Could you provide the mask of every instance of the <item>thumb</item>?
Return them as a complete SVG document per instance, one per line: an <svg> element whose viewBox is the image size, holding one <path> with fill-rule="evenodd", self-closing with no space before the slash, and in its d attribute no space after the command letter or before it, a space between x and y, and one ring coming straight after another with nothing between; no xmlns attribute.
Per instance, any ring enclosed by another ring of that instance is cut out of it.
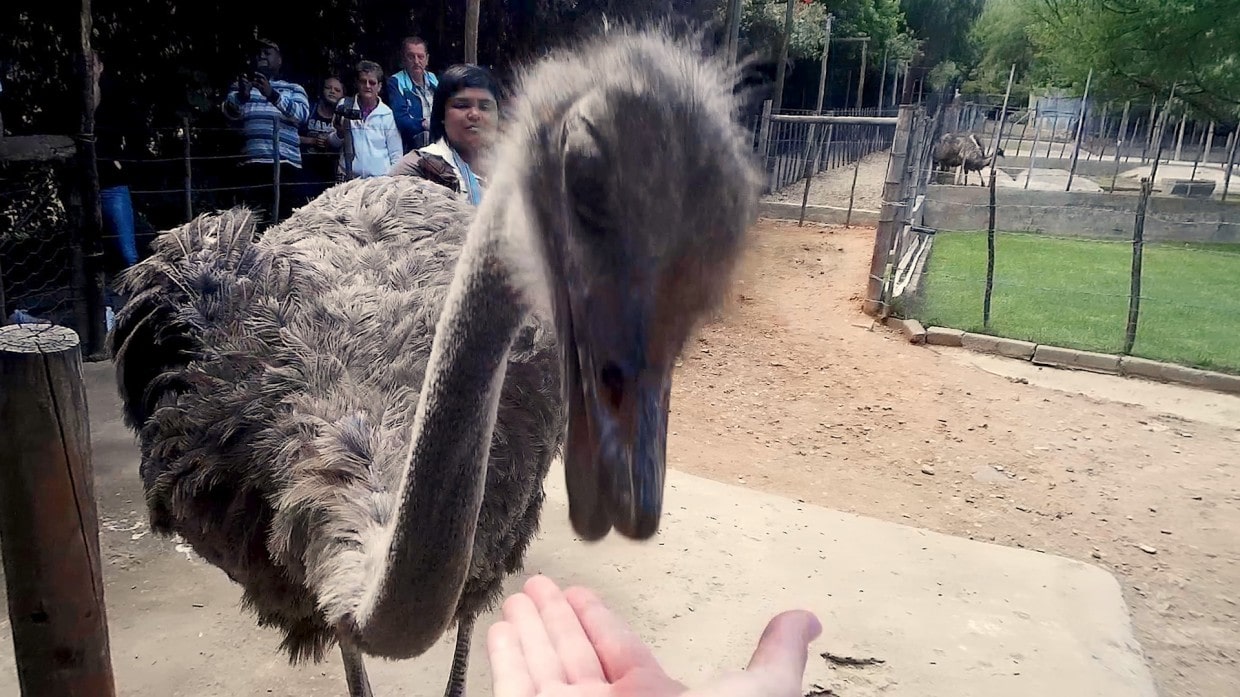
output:
<svg viewBox="0 0 1240 697"><path fill-rule="evenodd" d="M767 625L746 669L750 673L763 673L782 686L790 686L791 692L798 694L807 664L809 643L816 639L822 632L821 623L813 613L802 610L793 610L777 614Z"/></svg>

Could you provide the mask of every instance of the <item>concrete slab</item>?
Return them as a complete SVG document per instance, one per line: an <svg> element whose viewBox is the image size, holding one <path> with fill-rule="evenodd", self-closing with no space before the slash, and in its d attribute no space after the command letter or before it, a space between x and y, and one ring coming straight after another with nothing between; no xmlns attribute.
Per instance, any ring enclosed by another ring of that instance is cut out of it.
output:
<svg viewBox="0 0 1240 697"><path fill-rule="evenodd" d="M1032 342L969 332L964 332L961 337L961 344L964 348L985 353L993 353L1013 358L1028 360L1032 358L1037 345Z"/></svg>
<svg viewBox="0 0 1240 697"><path fill-rule="evenodd" d="M768 617L785 608L807 606L822 617L826 631L815 645L806 679L850 697L952 694L957 696L1076 694L1153 697L1156 691L1129 627L1128 615L1114 577L1095 566L1035 552L980 543L828 510L671 471L668 478L667 517L659 537L645 545L614 538L590 546L573 539L568 524L561 472L557 466L549 479L544 529L528 556L527 572L546 572L562 582L592 585L649 640L672 674L692 685L721 669L742 667ZM339 697L345 693L338 658L317 666L289 667L276 651L277 633L258 629L238 607L239 593L223 574L175 543L146 535L134 446L119 421L106 367L88 366L112 652L120 696L196 697L271 694ZM440 695L452 653L447 637L420 659L393 663L372 660L370 671L377 695ZM470 695L491 694L484 647L487 617L474 638ZM18 694L10 638L0 644L0 694ZM816 654L826 652L883 659L878 666L832 668Z"/></svg>
<svg viewBox="0 0 1240 697"><path fill-rule="evenodd" d="M1117 373L1119 370L1120 356L1044 345L1038 345L1031 359L1034 364L1055 366L1060 367L1106 373Z"/></svg>
<svg viewBox="0 0 1240 697"><path fill-rule="evenodd" d="M962 346L964 331L957 329L933 326L927 329L926 343L932 345L955 347Z"/></svg>
<svg viewBox="0 0 1240 697"><path fill-rule="evenodd" d="M902 319L890 317L885 321L887 325L898 330L907 338L910 343L917 344L925 343L927 335L926 331L922 324L916 319Z"/></svg>

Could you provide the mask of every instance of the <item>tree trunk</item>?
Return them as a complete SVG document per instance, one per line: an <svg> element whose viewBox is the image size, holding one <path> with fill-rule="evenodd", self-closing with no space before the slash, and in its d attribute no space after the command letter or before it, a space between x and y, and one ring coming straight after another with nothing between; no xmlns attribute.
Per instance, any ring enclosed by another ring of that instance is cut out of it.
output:
<svg viewBox="0 0 1240 697"><path fill-rule="evenodd" d="M466 0L465 37L465 63L476 64L478 61L477 53L478 43L478 32L480 9L480 0Z"/></svg>

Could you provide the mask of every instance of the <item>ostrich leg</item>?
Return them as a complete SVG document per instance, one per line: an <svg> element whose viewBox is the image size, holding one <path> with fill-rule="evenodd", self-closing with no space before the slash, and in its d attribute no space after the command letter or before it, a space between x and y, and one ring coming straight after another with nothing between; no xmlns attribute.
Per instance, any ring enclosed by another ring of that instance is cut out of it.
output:
<svg viewBox="0 0 1240 697"><path fill-rule="evenodd" d="M345 670L347 684L350 697L373 697L361 652L355 647L341 642L340 646Z"/></svg>
<svg viewBox="0 0 1240 697"><path fill-rule="evenodd" d="M464 692L470 647L475 618L471 616L460 621L458 625L455 647L449 680L445 692L445 697L464 697Z"/></svg>

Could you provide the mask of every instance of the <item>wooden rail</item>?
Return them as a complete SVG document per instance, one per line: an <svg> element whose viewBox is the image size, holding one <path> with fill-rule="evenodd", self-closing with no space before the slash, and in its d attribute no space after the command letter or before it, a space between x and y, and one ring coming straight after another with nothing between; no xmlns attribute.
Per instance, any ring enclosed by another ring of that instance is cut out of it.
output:
<svg viewBox="0 0 1240 697"><path fill-rule="evenodd" d="M897 125L899 117L857 116L825 115L797 115L780 114L770 116L770 120L774 122L822 124L858 125Z"/></svg>

